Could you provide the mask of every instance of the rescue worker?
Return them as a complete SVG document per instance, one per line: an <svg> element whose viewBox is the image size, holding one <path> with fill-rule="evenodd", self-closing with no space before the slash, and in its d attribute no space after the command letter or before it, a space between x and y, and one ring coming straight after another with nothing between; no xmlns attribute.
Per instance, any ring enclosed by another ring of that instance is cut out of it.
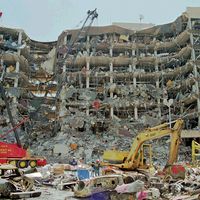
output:
<svg viewBox="0 0 200 200"><path fill-rule="evenodd" d="M91 167L92 165L92 175L93 177L101 175L100 174L100 164L99 160L96 160L95 164L93 161L92 163Z"/></svg>
<svg viewBox="0 0 200 200"><path fill-rule="evenodd" d="M97 130L96 123L95 122L91 122L91 129L93 134L96 135Z"/></svg>
<svg viewBox="0 0 200 200"><path fill-rule="evenodd" d="M70 165L75 166L77 165L77 162L74 156L71 161L69 163Z"/></svg>

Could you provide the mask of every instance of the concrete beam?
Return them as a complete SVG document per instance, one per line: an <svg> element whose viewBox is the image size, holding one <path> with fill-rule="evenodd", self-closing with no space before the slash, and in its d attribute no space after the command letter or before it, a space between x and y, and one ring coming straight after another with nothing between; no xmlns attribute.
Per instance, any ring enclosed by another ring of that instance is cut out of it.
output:
<svg viewBox="0 0 200 200"><path fill-rule="evenodd" d="M199 137L200 139L200 130L182 130L181 134L181 138L198 138Z"/></svg>

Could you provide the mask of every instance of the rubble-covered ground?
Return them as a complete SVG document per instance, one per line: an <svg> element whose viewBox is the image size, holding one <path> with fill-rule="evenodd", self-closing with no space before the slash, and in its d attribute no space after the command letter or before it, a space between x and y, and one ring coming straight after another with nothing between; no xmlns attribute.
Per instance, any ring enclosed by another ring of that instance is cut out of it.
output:
<svg viewBox="0 0 200 200"><path fill-rule="evenodd" d="M198 81L199 73L199 18L195 8L187 8L186 12L182 14L173 22L141 30L131 30L115 25L100 27L91 27L86 35L82 35L83 41L76 37L80 29L63 31L57 41L47 42L34 41L22 30L0 27L0 51L2 83L6 91L7 100L16 124L24 120L28 115L29 120L22 124L18 130L23 144L31 147L32 154L45 155L49 162L66 162L74 155L77 159L84 157L88 162L92 159L100 158L104 150L113 148L121 150L129 150L133 140L137 133L148 127L152 127L161 123L180 118L184 119L184 128L188 134L183 136L181 152L185 157L179 159L183 160L188 155L189 147L184 147L186 143L190 145L191 140L197 136L200 120L199 113L199 85ZM4 100L0 97L0 109L1 113L0 120L1 131L7 141L13 142L14 134L4 134L12 128ZM166 149L162 148L163 141L156 146L158 154L155 155L166 159L165 153ZM169 118L169 102L171 114ZM66 50L70 47L71 51Z"/></svg>
<svg viewBox="0 0 200 200"><path fill-rule="evenodd" d="M187 138L193 138L199 128L199 99L198 95L199 87L198 83L199 67L199 19L195 8L187 8L187 10L172 23L156 26L142 30L130 30L114 25L103 27L91 27L86 35L81 35L85 40L80 40L75 36L80 30L66 30L59 36L57 41L49 42L40 42L30 39L22 29L0 28L1 72L3 78L3 83L10 108L16 124L28 116L29 120L20 127L19 132L23 144L30 145L33 154L46 155L49 162L66 161L72 156L79 158L84 157L88 160L99 158L105 149L112 148L128 150L136 134L146 128L151 127L170 120L169 115L169 103L173 103L170 108L172 120L183 118L185 123L184 128L188 133ZM0 97L0 123L2 135L11 129L5 103ZM6 139L13 142L13 134L7 134ZM190 139L183 139L181 144L185 145ZM73 51L66 51L70 47ZM166 151L161 149L160 153Z"/></svg>
<svg viewBox="0 0 200 200"><path fill-rule="evenodd" d="M83 158L88 164L97 159L102 159L103 152L108 149L129 150L136 135L146 128L153 127L159 124L180 118L184 119L184 130L186 134L182 134L182 138L179 153L178 162L191 163L191 142L195 137L199 138L200 118L199 76L200 62L200 21L199 8L187 8L186 12L182 14L173 22L141 30L130 30L121 26L113 25L102 27L90 27L89 31L73 30L67 30L62 32L57 41L47 42L41 42L31 39L23 30L0 27L0 64L1 84L5 90L7 99L15 124L22 123L17 130L23 145L29 146L31 155L45 156L49 164L59 163L67 164L73 156L78 160ZM153 147L153 159L154 165L160 165L164 166L169 156L169 136L158 140L148 141ZM0 95L0 133L5 141L13 143L15 139L13 132L9 133L13 127L7 111L4 97ZM57 193L63 196L65 192L51 189L42 188L43 192L40 198L49 199L54 195L56 200ZM79 31L88 33L76 39ZM178 183L177 190L183 187ZM20 123L27 117L27 121Z"/></svg>
<svg viewBox="0 0 200 200"><path fill-rule="evenodd" d="M78 198L73 197L73 192L69 191L61 191L57 189L49 187L40 187L42 188L38 188L41 192L42 190L42 195L39 197L37 197L37 200L64 200L64 199L69 200L74 200ZM35 198L26 198L32 200Z"/></svg>
<svg viewBox="0 0 200 200"><path fill-rule="evenodd" d="M79 180L80 176L73 170L86 169L90 170L89 165L80 164L76 166L71 166L68 164L55 164L52 166L49 165L42 168L37 168L37 176L35 176L35 185L34 189L37 191L42 191L42 195L36 199L46 199L65 200L72 199L95 200L99 199L104 200L115 200L122 199L127 200L131 198L140 200L139 195L147 195L141 199L161 199L172 200L176 199L185 200L197 200L200 196L200 172L199 167L185 166L186 171L184 176L178 178L159 175L158 171L152 172L151 173L146 171L145 174L137 172L123 172L115 169L115 175L102 175L94 177L90 177L90 179L83 179ZM101 168L101 174L105 169L107 168Z"/></svg>

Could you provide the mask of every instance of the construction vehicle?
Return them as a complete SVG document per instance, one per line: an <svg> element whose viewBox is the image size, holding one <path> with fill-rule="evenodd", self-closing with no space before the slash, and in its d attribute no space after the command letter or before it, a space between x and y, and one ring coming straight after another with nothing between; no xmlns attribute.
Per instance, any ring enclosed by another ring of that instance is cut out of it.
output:
<svg viewBox="0 0 200 200"><path fill-rule="evenodd" d="M16 166L20 168L25 168L29 166L33 168L37 166L42 166L46 165L47 162L45 158L40 156L32 156L29 154L27 145L22 146L19 136L18 132L18 128L29 119L26 116L21 122L16 125L13 118L12 113L10 109L8 98L7 99L5 88L4 90L3 82L6 69L4 65L3 71L1 75L0 82L0 94L5 103L10 123L11 123L12 127L11 131L10 129L6 134L0 136L0 138L4 137L8 134L12 132L14 132L15 140L16 138L16 143L14 143L0 142L0 164L8 163Z"/></svg>
<svg viewBox="0 0 200 200"><path fill-rule="evenodd" d="M200 163L200 144L194 140L192 142L192 164L195 165L199 165Z"/></svg>
<svg viewBox="0 0 200 200"><path fill-rule="evenodd" d="M165 123L154 127L153 128L149 128L138 134L138 135L134 140L132 144L132 146L129 152L123 152L112 150L105 151L103 156L104 162L101 163L102 166L111 166L116 167L123 170L128 170L145 169L149 168L152 164L151 160L152 156L151 149L151 145L149 144L144 144L145 142L150 141L161 138L165 136L170 136L171 141L170 146L169 158L166 164L166 168L173 165L177 160L179 145L181 138L181 131L183 127L183 120L178 118L175 122L170 122L174 124L173 128L169 128L169 123ZM151 164L147 164L147 159L144 153L146 148L147 150L148 148L149 159L149 163ZM183 167L177 165L179 171L184 171ZM118 163L115 162L117 161Z"/></svg>

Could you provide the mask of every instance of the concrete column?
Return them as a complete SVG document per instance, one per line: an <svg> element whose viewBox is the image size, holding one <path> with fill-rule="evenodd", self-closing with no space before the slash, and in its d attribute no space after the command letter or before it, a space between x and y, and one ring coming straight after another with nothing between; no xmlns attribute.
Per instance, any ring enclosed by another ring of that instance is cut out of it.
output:
<svg viewBox="0 0 200 200"><path fill-rule="evenodd" d="M16 65L15 72L18 73L19 73L19 62L17 60ZM18 87L18 78L15 78L14 87Z"/></svg>
<svg viewBox="0 0 200 200"><path fill-rule="evenodd" d="M63 68L63 73L67 72L66 71L66 65L64 65Z"/></svg>
<svg viewBox="0 0 200 200"><path fill-rule="evenodd" d="M132 72L132 66L133 65L129 64L129 72Z"/></svg>
<svg viewBox="0 0 200 200"><path fill-rule="evenodd" d="M110 64L110 82L112 85L113 81L113 74L112 76L113 70L113 63L111 59L109 66ZM114 113L113 109L113 105L110 105L110 117L113 118ZM110 98L113 98L113 92L110 92Z"/></svg>
<svg viewBox="0 0 200 200"><path fill-rule="evenodd" d="M133 85L135 89L137 86L136 77L133 77ZM136 70L136 66L135 62L133 62L132 67L132 71L135 72Z"/></svg>
<svg viewBox="0 0 200 200"><path fill-rule="evenodd" d="M90 52L90 36L88 34L87 36L86 49L89 56Z"/></svg>
<svg viewBox="0 0 200 200"><path fill-rule="evenodd" d="M86 88L89 88L89 83L90 79L89 75L90 76L89 72L90 68L90 59L88 56L86 59ZM86 115L89 116L89 104L86 109Z"/></svg>
<svg viewBox="0 0 200 200"><path fill-rule="evenodd" d="M89 76L90 64L90 59L88 56L86 59L86 88L89 88L90 74Z"/></svg>
<svg viewBox="0 0 200 200"><path fill-rule="evenodd" d="M113 83L113 73L112 75L113 71L113 65L112 60L109 65L110 65L110 83Z"/></svg>
<svg viewBox="0 0 200 200"><path fill-rule="evenodd" d="M114 115L114 110L112 104L110 107L110 116L112 120Z"/></svg>
<svg viewBox="0 0 200 200"><path fill-rule="evenodd" d="M113 38L111 36L110 40L110 44L109 51L110 57L113 57Z"/></svg>
<svg viewBox="0 0 200 200"><path fill-rule="evenodd" d="M132 35L132 57L135 57L136 53L136 44Z"/></svg>
<svg viewBox="0 0 200 200"><path fill-rule="evenodd" d="M18 86L18 84L19 80L17 75L15 79L14 77L14 87L17 88ZM19 62L18 61L16 62L15 71L17 73L19 73ZM16 103L17 102L17 98L15 95L13 98L13 102Z"/></svg>
<svg viewBox="0 0 200 200"><path fill-rule="evenodd" d="M135 48L132 48L132 56L134 57L136 55L136 51Z"/></svg>
<svg viewBox="0 0 200 200"><path fill-rule="evenodd" d="M89 116L89 107L87 107L86 110L86 115Z"/></svg>
<svg viewBox="0 0 200 200"><path fill-rule="evenodd" d="M190 34L190 41L192 48L191 55L191 59L193 62L193 72L195 79L195 87L196 93L198 97L197 99L197 103L198 119L198 127L200 127L200 105L199 90L198 76L197 67L196 62L195 64L196 59L195 55L195 51L193 47L194 43L193 33L191 31ZM192 26L191 19L190 17L188 20L188 26L190 30L192 30Z"/></svg>
<svg viewBox="0 0 200 200"><path fill-rule="evenodd" d="M133 41L133 35L132 37L132 59L137 59L135 58L134 58L136 54L135 43L135 41ZM132 72L135 72L136 70L136 60L133 60L132 63ZM133 85L135 89L137 85L136 77L133 77Z"/></svg>
<svg viewBox="0 0 200 200"><path fill-rule="evenodd" d="M110 46L109 51L110 57L113 57L113 50L112 46Z"/></svg>
<svg viewBox="0 0 200 200"><path fill-rule="evenodd" d="M137 105L135 105L134 110L134 114L135 120L138 120L138 110Z"/></svg>
<svg viewBox="0 0 200 200"><path fill-rule="evenodd" d="M62 74L62 81L61 82L65 83L67 79L66 74L66 64L63 65Z"/></svg>
<svg viewBox="0 0 200 200"><path fill-rule="evenodd" d="M158 67L157 56L157 50L154 50L154 56L156 57L155 66L155 71L158 72L159 71ZM161 117L161 105L160 107L161 99L159 98L157 98L158 108L158 116ZM159 89L159 81L160 83L159 79L159 77L156 81L156 88Z"/></svg>
<svg viewBox="0 0 200 200"><path fill-rule="evenodd" d="M21 45L22 43L22 30L19 30L18 37L18 45ZM18 55L20 55L21 51L21 49L18 49L17 52Z"/></svg>
<svg viewBox="0 0 200 200"><path fill-rule="evenodd" d="M67 36L68 35L64 36L63 45L66 45L67 43Z"/></svg>
<svg viewBox="0 0 200 200"><path fill-rule="evenodd" d="M22 43L22 30L19 30L18 40L18 44L21 45Z"/></svg>
<svg viewBox="0 0 200 200"><path fill-rule="evenodd" d="M132 58L136 56L136 55L135 40L134 42L132 37L133 44L132 45ZM137 103L134 108L134 116L135 120L138 120L138 110ZM135 72L136 70L136 61L133 61L132 64L132 71ZM135 89L137 86L137 82L136 77L133 77L133 85Z"/></svg>

